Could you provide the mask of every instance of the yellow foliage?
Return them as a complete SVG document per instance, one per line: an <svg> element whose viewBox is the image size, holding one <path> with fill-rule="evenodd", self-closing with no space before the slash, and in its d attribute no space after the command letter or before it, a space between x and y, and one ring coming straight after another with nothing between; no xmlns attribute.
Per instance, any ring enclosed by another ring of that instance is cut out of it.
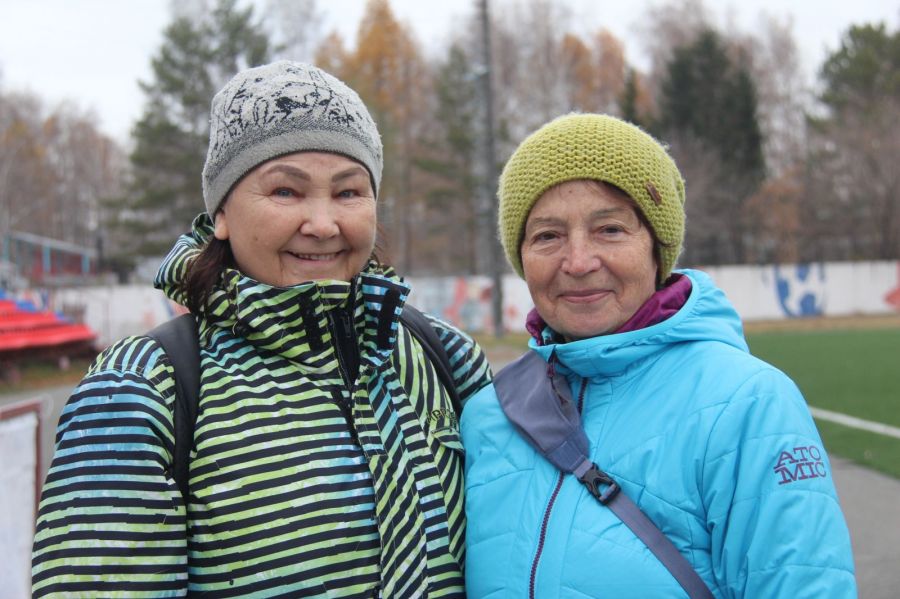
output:
<svg viewBox="0 0 900 599"><path fill-rule="evenodd" d="M347 63L349 59L348 53L344 46L343 37L335 30L325 37L314 55L314 61L315 65L332 74L341 79L345 79L346 75Z"/></svg>
<svg viewBox="0 0 900 599"><path fill-rule="evenodd" d="M623 44L619 39L606 29L601 29L594 35L596 62L596 73L599 107L600 111L609 112L613 111L624 89L626 69Z"/></svg>
<svg viewBox="0 0 900 599"><path fill-rule="evenodd" d="M562 38L562 54L566 71L567 80L570 86L571 92L570 100L573 108L589 111L594 109L594 98L597 92L597 87L594 75L594 66L590 50L578 36L568 33Z"/></svg>
<svg viewBox="0 0 900 599"><path fill-rule="evenodd" d="M387 0L369 0L358 31L356 48L346 65L347 77L373 111L390 119L384 126L403 126L403 120L410 117L412 104L422 99L425 91L426 69L409 29L397 20Z"/></svg>

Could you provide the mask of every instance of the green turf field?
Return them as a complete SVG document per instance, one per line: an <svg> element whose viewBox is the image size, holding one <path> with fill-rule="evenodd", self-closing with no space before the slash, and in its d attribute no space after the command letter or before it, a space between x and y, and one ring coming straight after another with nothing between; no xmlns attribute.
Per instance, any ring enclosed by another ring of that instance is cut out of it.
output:
<svg viewBox="0 0 900 599"><path fill-rule="evenodd" d="M900 428L900 329L888 328L879 330L833 330L756 333L746 335L752 352L785 372L797 383L810 405ZM816 421L829 452L900 478L900 439L854 429L828 422Z"/></svg>

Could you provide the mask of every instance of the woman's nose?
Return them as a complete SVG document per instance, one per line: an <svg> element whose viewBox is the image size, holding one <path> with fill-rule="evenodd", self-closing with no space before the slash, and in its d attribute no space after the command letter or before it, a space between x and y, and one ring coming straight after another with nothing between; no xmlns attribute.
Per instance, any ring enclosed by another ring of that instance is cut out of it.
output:
<svg viewBox="0 0 900 599"><path fill-rule="evenodd" d="M299 229L301 234L306 235L320 239L325 239L333 237L339 234L340 230L335 216L329 206L318 202L314 202L306 207L310 209L303 216Z"/></svg>
<svg viewBox="0 0 900 599"><path fill-rule="evenodd" d="M595 245L583 240L577 238L573 238L569 241L564 261L563 259L562 269L564 273L574 276L580 276L594 271L600 268L602 263L598 249Z"/></svg>

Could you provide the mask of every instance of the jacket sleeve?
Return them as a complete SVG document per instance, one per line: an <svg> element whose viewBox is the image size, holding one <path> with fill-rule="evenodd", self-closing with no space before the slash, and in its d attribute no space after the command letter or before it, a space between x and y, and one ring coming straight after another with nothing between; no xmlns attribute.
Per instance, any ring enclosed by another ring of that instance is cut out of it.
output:
<svg viewBox="0 0 900 599"><path fill-rule="evenodd" d="M489 363L481 347L469 336L457 328L444 321L425 314L426 318L430 321L442 342L449 358L453 376L460 399L463 404L478 391L489 384L493 378Z"/></svg>
<svg viewBox="0 0 900 599"><path fill-rule="evenodd" d="M173 443L172 404L174 400L173 369L157 343L143 336L122 340L101 354L69 399L63 411L57 429L55 453L42 490L32 557L33 597L108 596L149 596L160 597L185 595L187 588L187 548L184 505L178 488L169 473Z"/></svg>
<svg viewBox="0 0 900 599"><path fill-rule="evenodd" d="M838 502L828 458L802 395L793 382L776 369L766 366L742 385L715 422L708 444L701 485L711 539L712 564L720 589L726 597L856 597L856 589L849 533Z"/></svg>

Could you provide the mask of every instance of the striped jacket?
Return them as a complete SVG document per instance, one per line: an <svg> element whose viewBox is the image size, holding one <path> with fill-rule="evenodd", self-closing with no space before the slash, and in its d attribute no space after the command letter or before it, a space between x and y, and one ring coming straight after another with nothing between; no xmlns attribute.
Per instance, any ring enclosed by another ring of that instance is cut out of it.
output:
<svg viewBox="0 0 900 599"><path fill-rule="evenodd" d="M190 469L190 495L186 507L172 477L174 374L168 358L154 340L141 336L124 339L102 353L69 399L58 425L55 454L43 489L33 550L33 591L35 597L165 597L204 592L216 597L365 597L462 596L464 555L463 462L456 413L417 341L397 320L409 289L389 271L371 265L352 282L315 282L288 288L270 288L229 269L200 317L201 391ZM464 400L490 381L489 367L480 348L469 338L441 320L432 320L450 358L460 397ZM192 233L181 238L161 268L157 283L175 301L183 301L178 284L186 263L211 232L208 220L199 216ZM353 325L359 339L360 363L356 380L347 381L335 349L332 318L352 301ZM393 550L388 562L381 546L388 542Z"/></svg>

